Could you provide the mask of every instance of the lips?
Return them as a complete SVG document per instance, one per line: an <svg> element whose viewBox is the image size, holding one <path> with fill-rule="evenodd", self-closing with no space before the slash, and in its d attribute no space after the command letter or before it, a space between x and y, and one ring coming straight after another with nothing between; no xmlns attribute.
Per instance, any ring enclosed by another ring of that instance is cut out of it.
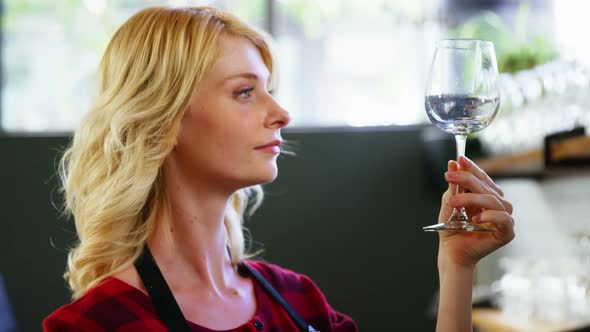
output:
<svg viewBox="0 0 590 332"><path fill-rule="evenodd" d="M273 155L279 155L281 151L280 147L282 142L281 140L275 140L263 145L256 148L254 148L258 151L265 153L269 153Z"/></svg>
<svg viewBox="0 0 590 332"><path fill-rule="evenodd" d="M256 149L262 149L274 147L280 147L282 143L282 141L280 140L274 140L264 145L256 147Z"/></svg>

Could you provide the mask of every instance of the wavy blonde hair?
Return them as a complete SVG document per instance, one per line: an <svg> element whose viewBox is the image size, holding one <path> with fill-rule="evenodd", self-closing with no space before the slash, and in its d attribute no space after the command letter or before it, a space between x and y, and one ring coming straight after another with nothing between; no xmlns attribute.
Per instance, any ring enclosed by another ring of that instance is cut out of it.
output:
<svg viewBox="0 0 590 332"><path fill-rule="evenodd" d="M63 193L65 197L64 214L74 218L79 241L69 252L67 270L64 276L70 285L74 300L106 278L128 267L138 258L146 241L154 229L156 215L170 211L162 175L163 161L173 148L183 115L199 83L222 53L220 38L225 34L247 38L256 46L271 74L271 86L275 81L275 64L269 36L256 30L229 13L209 7L168 8L155 6L138 12L121 26L110 41L99 67L98 94L94 105L75 132L71 143L62 156L59 167ZM225 214L224 226L233 264L252 255L246 253L243 224L244 213L250 204L253 210L262 202L262 188L258 185L240 190L232 195Z"/></svg>

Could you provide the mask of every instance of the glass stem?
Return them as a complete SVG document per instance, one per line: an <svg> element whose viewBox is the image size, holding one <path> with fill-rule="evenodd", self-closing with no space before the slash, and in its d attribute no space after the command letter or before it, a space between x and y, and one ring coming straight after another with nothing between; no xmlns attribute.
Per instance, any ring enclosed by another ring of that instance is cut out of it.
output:
<svg viewBox="0 0 590 332"><path fill-rule="evenodd" d="M464 208L454 208L450 217L447 222L449 224L462 224L464 225L468 223L468 217ZM464 135L458 134L460 135L455 135L457 155L457 162L459 162L460 157L465 155L465 151L467 135L463 134ZM454 185L454 195L463 193L463 188L458 185ZM460 165L458 169L460 172Z"/></svg>
<svg viewBox="0 0 590 332"><path fill-rule="evenodd" d="M465 156L465 152L467 136L466 134L459 134L455 135L456 146L457 156L457 163L459 163L459 160L461 156ZM463 188L462 188L458 185L457 185L455 190L455 194L458 194L463 193ZM459 165L459 169L460 171L460 167Z"/></svg>

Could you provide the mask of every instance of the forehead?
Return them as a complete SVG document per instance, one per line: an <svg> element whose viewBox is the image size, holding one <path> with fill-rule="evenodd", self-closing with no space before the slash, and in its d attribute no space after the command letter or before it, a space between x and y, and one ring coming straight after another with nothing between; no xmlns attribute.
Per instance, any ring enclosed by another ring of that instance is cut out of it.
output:
<svg viewBox="0 0 590 332"><path fill-rule="evenodd" d="M222 81L231 76L244 73L252 73L266 81L269 76L269 72L257 47L250 41L244 37L228 36L222 36L220 43L222 52L220 57L210 70L208 78L218 81Z"/></svg>

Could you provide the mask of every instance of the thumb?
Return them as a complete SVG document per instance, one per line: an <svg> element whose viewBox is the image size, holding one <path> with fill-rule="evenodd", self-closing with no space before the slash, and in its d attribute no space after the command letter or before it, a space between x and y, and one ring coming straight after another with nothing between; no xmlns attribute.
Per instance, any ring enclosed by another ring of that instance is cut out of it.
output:
<svg viewBox="0 0 590 332"><path fill-rule="evenodd" d="M459 170L459 166L457 162L453 160L450 160L448 163L448 171L457 171ZM449 190L450 190L454 189L452 187L453 185L449 183Z"/></svg>

